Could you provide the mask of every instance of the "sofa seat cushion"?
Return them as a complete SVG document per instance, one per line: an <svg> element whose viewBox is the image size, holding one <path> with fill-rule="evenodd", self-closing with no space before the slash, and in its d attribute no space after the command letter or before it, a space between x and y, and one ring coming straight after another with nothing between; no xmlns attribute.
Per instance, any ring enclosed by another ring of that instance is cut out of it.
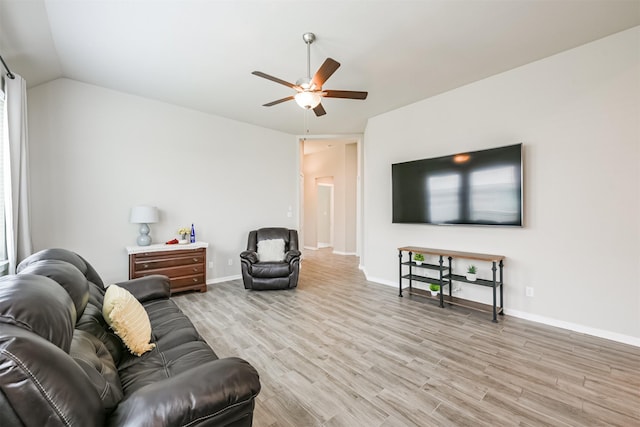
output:
<svg viewBox="0 0 640 427"><path fill-rule="evenodd" d="M197 367L218 358L205 341L193 341L170 348L163 349L160 345L138 358L132 355L126 355L118 369L125 398L141 388L167 379Z"/></svg>
<svg viewBox="0 0 640 427"><path fill-rule="evenodd" d="M287 277L290 273L290 268L288 263L272 262L260 262L255 264L251 266L253 278L266 278Z"/></svg>
<svg viewBox="0 0 640 427"><path fill-rule="evenodd" d="M123 390L125 397L145 386L164 380L201 365L209 361L218 359L217 355L201 337L191 321L177 306L174 301L167 299L148 301L143 305L148 314L152 330L152 340L157 347L138 358L129 354L124 355L118 367Z"/></svg>
<svg viewBox="0 0 640 427"><path fill-rule="evenodd" d="M164 349L170 348L196 340L201 340L200 336L190 319L183 313L173 300L167 299L161 299L142 303L148 314L152 330L152 341Z"/></svg>

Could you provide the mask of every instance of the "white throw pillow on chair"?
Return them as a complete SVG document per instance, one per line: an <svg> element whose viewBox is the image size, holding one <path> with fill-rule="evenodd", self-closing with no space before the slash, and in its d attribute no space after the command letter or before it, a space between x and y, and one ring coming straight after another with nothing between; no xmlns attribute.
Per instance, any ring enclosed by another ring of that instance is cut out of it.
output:
<svg viewBox="0 0 640 427"><path fill-rule="evenodd" d="M285 249L285 244L283 239L270 239L266 240L262 240L257 243L257 248L258 258L260 262L282 262L285 256L284 247Z"/></svg>

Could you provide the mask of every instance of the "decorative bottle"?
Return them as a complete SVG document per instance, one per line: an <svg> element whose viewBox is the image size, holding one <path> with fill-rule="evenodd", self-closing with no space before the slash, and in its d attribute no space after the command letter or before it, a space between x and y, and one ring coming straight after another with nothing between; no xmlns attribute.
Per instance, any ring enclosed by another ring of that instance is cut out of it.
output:
<svg viewBox="0 0 640 427"><path fill-rule="evenodd" d="M191 228L190 237L190 243L194 243L196 242L195 233L194 225L192 224Z"/></svg>

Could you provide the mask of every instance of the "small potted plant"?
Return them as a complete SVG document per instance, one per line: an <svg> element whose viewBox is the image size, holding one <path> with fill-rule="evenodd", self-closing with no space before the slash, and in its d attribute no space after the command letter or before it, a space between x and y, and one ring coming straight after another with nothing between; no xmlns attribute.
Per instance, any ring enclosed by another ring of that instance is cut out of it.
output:
<svg viewBox="0 0 640 427"><path fill-rule="evenodd" d="M435 284L430 284L429 287L430 291L432 296L437 296L440 290L440 286Z"/></svg>
<svg viewBox="0 0 640 427"><path fill-rule="evenodd" d="M190 229L190 228L183 227L178 230L179 240L178 239L179 244L184 244L189 243Z"/></svg>
<svg viewBox="0 0 640 427"><path fill-rule="evenodd" d="M470 265L467 270L466 277L467 280L471 282L475 281L477 279L476 272L477 271L475 265Z"/></svg>
<svg viewBox="0 0 640 427"><path fill-rule="evenodd" d="M417 253L416 253L413 258L416 264L416 265L420 266L425 259L423 254Z"/></svg>

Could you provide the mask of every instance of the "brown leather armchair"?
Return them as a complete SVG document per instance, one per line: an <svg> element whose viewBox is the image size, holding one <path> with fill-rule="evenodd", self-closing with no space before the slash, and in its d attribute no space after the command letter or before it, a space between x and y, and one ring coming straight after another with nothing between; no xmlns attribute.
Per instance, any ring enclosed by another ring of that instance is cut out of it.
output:
<svg viewBox="0 0 640 427"><path fill-rule="evenodd" d="M297 286L301 253L298 249L298 231L285 228L262 228L250 232L248 237L247 250L240 253L243 280L245 289L262 290L291 289ZM267 240L280 240L284 240L284 251L281 261L260 261L259 243Z"/></svg>

